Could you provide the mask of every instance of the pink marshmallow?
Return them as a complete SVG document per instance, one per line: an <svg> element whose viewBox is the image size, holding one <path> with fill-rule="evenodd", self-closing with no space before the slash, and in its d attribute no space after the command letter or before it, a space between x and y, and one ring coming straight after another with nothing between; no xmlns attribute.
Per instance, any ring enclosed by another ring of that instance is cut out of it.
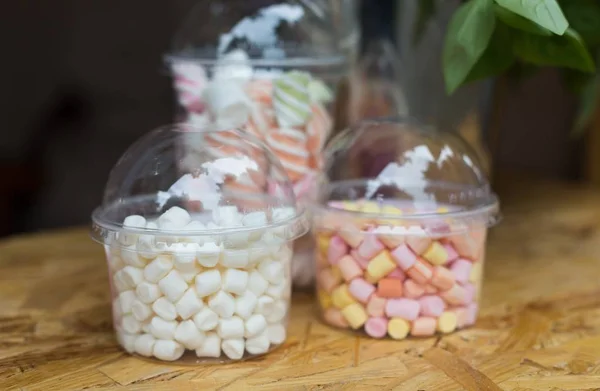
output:
<svg viewBox="0 0 600 391"><path fill-rule="evenodd" d="M465 325L468 326L475 324L477 318L478 312L478 307L476 303L471 303L471 304L467 306L466 313Z"/></svg>
<svg viewBox="0 0 600 391"><path fill-rule="evenodd" d="M389 278L398 279L398 280L403 281L407 278L406 277L404 273L400 268L396 268L390 273L385 277Z"/></svg>
<svg viewBox="0 0 600 391"><path fill-rule="evenodd" d="M368 266L370 260L368 258L364 258L359 255L357 251L358 250L351 250L350 254L355 260L363 270L366 270Z"/></svg>
<svg viewBox="0 0 600 391"><path fill-rule="evenodd" d="M452 245L453 244L448 243L446 244L443 245L443 246L446 251L447 255L447 263L452 262L458 259L459 257L458 253L457 252Z"/></svg>
<svg viewBox="0 0 600 391"><path fill-rule="evenodd" d="M399 246L394 250L390 254L391 256L401 269L405 271L409 269L416 263L417 259L417 255L405 244Z"/></svg>
<svg viewBox="0 0 600 391"><path fill-rule="evenodd" d="M472 303L475 298L476 294L476 288L473 284L469 283L464 283L466 284L462 284L462 285L465 290L465 297L464 299L466 304L471 303Z"/></svg>
<svg viewBox="0 0 600 391"><path fill-rule="evenodd" d="M357 249L358 255L364 258L371 258L373 257L383 250L384 250L385 246L380 242L374 234L367 234L363 242L359 245Z"/></svg>
<svg viewBox="0 0 600 391"><path fill-rule="evenodd" d="M348 288L351 295L359 301L363 303L367 303L372 295L376 290L374 286L361 278L354 278L349 284Z"/></svg>
<svg viewBox="0 0 600 391"><path fill-rule="evenodd" d="M387 332L387 328L388 320L382 317L372 317L367 320L364 327L366 333L370 336L374 338L381 338L385 336Z"/></svg>
<svg viewBox="0 0 600 391"><path fill-rule="evenodd" d="M453 262L450 268L454 276L456 281L461 282L466 282L469 280L470 272L472 268L472 264L470 261L463 259L458 259Z"/></svg>
<svg viewBox="0 0 600 391"><path fill-rule="evenodd" d="M409 247L413 251L417 254L422 254L428 248L431 243L431 239L428 237L411 235L407 237L406 242Z"/></svg>
<svg viewBox="0 0 600 391"><path fill-rule="evenodd" d="M330 240L327 256L328 258L328 262L333 265L336 265L342 257L348 253L348 246L341 237L337 236L333 236Z"/></svg>
<svg viewBox="0 0 600 391"><path fill-rule="evenodd" d="M437 317L441 315L445 309L445 304L443 300L438 296L431 295L422 297L418 301L420 305L420 314L424 316L431 317Z"/></svg>
<svg viewBox="0 0 600 391"><path fill-rule="evenodd" d="M467 304L468 293L465 288L460 285L457 282L452 288L446 291L440 293L440 297L447 303L451 305L458 306Z"/></svg>
<svg viewBox="0 0 600 391"><path fill-rule="evenodd" d="M414 320L418 317L420 310L420 305L418 301L410 299L401 298L399 299L389 299L386 304L385 312L388 317L399 317L409 321Z"/></svg>

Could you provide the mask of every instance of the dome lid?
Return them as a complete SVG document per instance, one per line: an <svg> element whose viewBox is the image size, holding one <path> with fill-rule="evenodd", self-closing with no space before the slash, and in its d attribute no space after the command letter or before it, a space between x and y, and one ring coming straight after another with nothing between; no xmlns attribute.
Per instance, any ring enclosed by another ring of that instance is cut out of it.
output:
<svg viewBox="0 0 600 391"><path fill-rule="evenodd" d="M276 230L279 237L291 240L305 233L308 228L303 208L297 205L292 185L279 161L264 143L246 132L233 128L218 128L214 126L195 127L183 124L161 127L145 135L127 150L112 169L107 182L102 203L93 213L93 237L106 244L121 230L139 234L158 235L171 234L180 237L186 236L230 234L242 231L261 233L270 229ZM160 226L159 217L173 207L184 210L192 218L186 226L178 227ZM134 215L142 216L149 224L143 226L127 226L124 222L127 217Z"/></svg>

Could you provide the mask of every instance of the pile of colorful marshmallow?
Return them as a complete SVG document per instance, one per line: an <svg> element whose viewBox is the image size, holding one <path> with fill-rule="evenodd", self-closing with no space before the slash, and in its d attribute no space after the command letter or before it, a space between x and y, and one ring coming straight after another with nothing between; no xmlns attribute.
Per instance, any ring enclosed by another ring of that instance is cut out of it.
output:
<svg viewBox="0 0 600 391"><path fill-rule="evenodd" d="M233 360L265 353L285 340L287 319L291 290L290 265L292 253L290 243L283 239L285 225L268 226L274 222L284 222L296 215L294 208L280 207L264 211L241 213L236 206L219 206L210 215L192 216L182 208L172 207L153 221L137 215L126 217L116 243L106 247L113 298L113 312L118 341L126 351L167 361L179 360L187 350L192 360L226 357Z"/></svg>
<svg viewBox="0 0 600 391"><path fill-rule="evenodd" d="M371 337L401 339L409 336L430 336L437 332L448 333L474 323L477 315L486 230L481 224L457 232L443 217L448 211L446 207L431 210L442 218L432 226L421 225L413 219L402 220L402 215L414 214L415 210L371 201L331 202L328 216L318 219L313 227L317 240L317 282L318 296L324 320L335 327L362 330ZM367 216L384 215L388 218L356 219L363 213Z"/></svg>

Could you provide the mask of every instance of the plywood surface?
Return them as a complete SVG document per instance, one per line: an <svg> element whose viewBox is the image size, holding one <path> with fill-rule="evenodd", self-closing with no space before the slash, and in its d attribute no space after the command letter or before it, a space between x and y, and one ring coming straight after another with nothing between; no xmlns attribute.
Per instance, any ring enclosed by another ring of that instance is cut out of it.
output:
<svg viewBox="0 0 600 391"><path fill-rule="evenodd" d="M85 230L79 229L18 237L0 242L0 390L213 390L464 390L600 390L600 192L562 184L512 180L510 184L499 182L506 219L491 233L481 316L475 327L443 338L416 339L396 342L368 339L337 331L320 323L314 315L312 301L308 294L297 294L294 299L290 337L283 347L263 358L231 365L194 367L157 364L128 356L118 348L112 335L106 271L101 247L90 240Z"/></svg>

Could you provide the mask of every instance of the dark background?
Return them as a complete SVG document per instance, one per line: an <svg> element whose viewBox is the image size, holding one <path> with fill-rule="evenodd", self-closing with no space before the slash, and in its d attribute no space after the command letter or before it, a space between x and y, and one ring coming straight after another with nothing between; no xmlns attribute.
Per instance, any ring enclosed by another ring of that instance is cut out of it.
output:
<svg viewBox="0 0 600 391"><path fill-rule="evenodd" d="M149 130L174 120L175 102L169 78L163 67L161 57L168 50L170 41L183 17L195 2L188 0L161 1L67 0L39 1L24 0L16 2L5 2L0 13L4 54L1 63L2 130L0 134L0 235L87 223L91 211L100 201L104 184L111 167L130 144ZM573 116L574 100L563 92L554 73L545 72L511 90L501 122L502 137L496 159L499 168L528 170L542 175L563 178L577 178L579 171L567 130ZM365 41L383 36L396 42L395 0L366 1L360 10Z"/></svg>

